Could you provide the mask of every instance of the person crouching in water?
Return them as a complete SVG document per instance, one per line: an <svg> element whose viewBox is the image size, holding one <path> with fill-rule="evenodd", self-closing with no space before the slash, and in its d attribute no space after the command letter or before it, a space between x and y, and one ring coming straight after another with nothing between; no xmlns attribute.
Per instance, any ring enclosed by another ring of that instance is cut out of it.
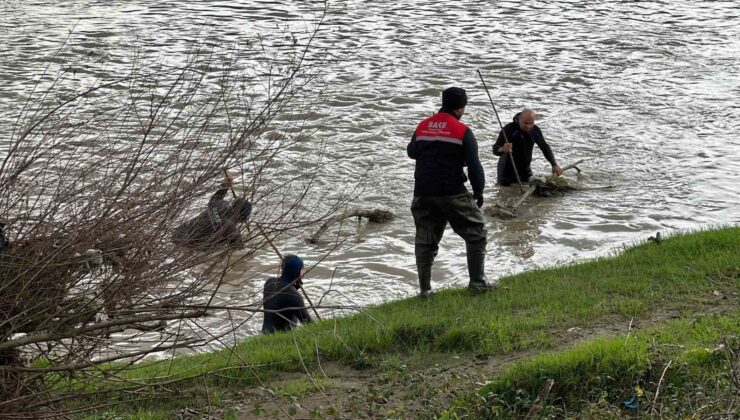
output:
<svg viewBox="0 0 740 420"><path fill-rule="evenodd" d="M243 248L244 244L239 229L239 223L247 223L252 211L252 204L244 198L234 198L230 203L224 199L229 189L233 187L233 178L226 177L221 187L213 194L208 203L205 211L176 228L172 238L173 242L179 245L200 249L207 249L216 245L224 245L238 249Z"/></svg>
<svg viewBox="0 0 740 420"><path fill-rule="evenodd" d="M269 279L265 282L263 304L265 309L262 333L268 334L273 332L290 330L300 322L304 324L312 322L312 320L298 291L302 284L302 278L304 274L304 261L296 255L286 255L284 259L280 277Z"/></svg>

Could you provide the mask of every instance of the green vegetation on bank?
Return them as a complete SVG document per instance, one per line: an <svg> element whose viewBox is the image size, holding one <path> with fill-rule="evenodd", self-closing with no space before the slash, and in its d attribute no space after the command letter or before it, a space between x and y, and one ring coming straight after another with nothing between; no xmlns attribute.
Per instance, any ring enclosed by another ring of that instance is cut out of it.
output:
<svg viewBox="0 0 740 420"><path fill-rule="evenodd" d="M736 309L732 315L701 317L697 319L676 321L626 337L596 339L568 350L540 355L515 364L495 377L481 389L455 401L442 418L471 418L516 417L535 412L539 416L548 417L600 418L651 414L674 418L728 413L740 402L740 322L740 312ZM547 386L548 379L552 381L552 387Z"/></svg>
<svg viewBox="0 0 740 420"><path fill-rule="evenodd" d="M234 387L251 387L279 372L317 370L319 362L334 361L358 368L379 365L380 361L400 355L420 353L465 353L493 355L528 349L547 350L563 343L567 328L612 324L627 325L632 318L641 319L661 318L656 315L665 312L692 314L707 312L719 306L737 308L740 283L740 228L734 227L669 237L659 244L649 242L625 250L618 255L560 267L531 271L501 279L501 287L493 293L472 296L465 290L445 290L424 301L413 298L368 308L354 316L315 323L291 333L254 337L245 340L234 348L212 353L179 357L171 361L145 364L125 373L126 378L141 381L185 380L181 384L208 384L210 390ZM642 334L620 347L619 341L599 341L582 350L550 356L516 367L480 392L508 399L505 389L516 387L523 401L539 389L543 376L536 373L546 368L552 371L580 369L569 376L563 372L555 381L553 396L569 383L591 383L585 378L602 370L629 377L625 384L651 369L652 354L647 345L650 336ZM671 334L681 335L684 323L671 326ZM578 364L581 357L596 363L590 366ZM486 410L498 406L495 400L487 400ZM176 399L158 408L179 406ZM605 355L604 363L595 362L600 354ZM596 384L607 390L613 383ZM511 409L518 410L527 407L523 403ZM128 408L149 407L130 404ZM465 410L459 406L449 413Z"/></svg>

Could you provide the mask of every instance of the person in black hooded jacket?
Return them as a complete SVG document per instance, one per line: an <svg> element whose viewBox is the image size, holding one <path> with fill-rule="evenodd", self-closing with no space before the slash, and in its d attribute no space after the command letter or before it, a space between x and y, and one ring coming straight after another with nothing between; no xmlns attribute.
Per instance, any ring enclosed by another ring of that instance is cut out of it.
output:
<svg viewBox="0 0 740 420"><path fill-rule="evenodd" d="M516 167L521 183L527 183L532 176L531 164L533 147L536 143L551 166L553 175L562 175L562 170L558 164L550 147L545 140L541 130L534 122L536 118L536 112L526 108L514 116L513 122L507 124L499 134L498 138L493 147L493 154L499 157L497 172L497 184L505 186L517 183L516 173L512 161L516 162Z"/></svg>
<svg viewBox="0 0 740 420"><path fill-rule="evenodd" d="M268 334L273 332L290 330L300 322L304 324L313 322L298 291L302 284L304 262L299 256L289 254L284 258L280 277L268 279L264 286L263 304L265 309L262 332Z"/></svg>
<svg viewBox="0 0 740 420"><path fill-rule="evenodd" d="M226 245L233 248L243 248L244 244L239 229L239 223L247 223L253 207L250 202L243 198L236 198L229 203L224 199L228 191L233 185L232 177L226 177L222 186L213 194L208 203L206 210L197 216L187 221L176 228L172 238L174 243L193 248L206 249L216 245Z"/></svg>

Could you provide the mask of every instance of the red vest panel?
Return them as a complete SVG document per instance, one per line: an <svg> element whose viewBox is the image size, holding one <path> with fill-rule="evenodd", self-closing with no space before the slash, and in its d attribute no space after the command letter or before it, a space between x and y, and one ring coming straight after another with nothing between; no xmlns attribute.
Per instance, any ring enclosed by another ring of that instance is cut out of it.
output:
<svg viewBox="0 0 740 420"><path fill-rule="evenodd" d="M444 142L462 146L464 135L468 127L448 113L441 112L423 121L417 126L416 133L416 141Z"/></svg>

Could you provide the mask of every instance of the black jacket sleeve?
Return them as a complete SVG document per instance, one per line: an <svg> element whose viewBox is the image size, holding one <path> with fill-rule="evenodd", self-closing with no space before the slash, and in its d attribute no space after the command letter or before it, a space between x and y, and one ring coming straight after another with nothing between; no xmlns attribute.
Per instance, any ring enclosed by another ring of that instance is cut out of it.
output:
<svg viewBox="0 0 740 420"><path fill-rule="evenodd" d="M553 166L557 165L555 157L549 145L545 140L540 129L536 126L537 134L535 137L535 142L538 146L549 163Z"/></svg>
<svg viewBox="0 0 740 420"><path fill-rule="evenodd" d="M503 149L503 145L506 143L504 135L503 130L501 130L496 141L492 147L493 154L497 156L501 156L504 154Z"/></svg>
<svg viewBox="0 0 740 420"><path fill-rule="evenodd" d="M299 309L294 309L297 319L304 323L308 323L313 322L309 314L303 299L297 290L293 286L289 286L288 289L290 291L289 296L290 296L288 306L296 308L301 308Z"/></svg>
<svg viewBox="0 0 740 420"><path fill-rule="evenodd" d="M220 201L224 201L224 199L228 191L228 189L224 187L218 189L211 197L208 204L209 208L213 203Z"/></svg>
<svg viewBox="0 0 740 420"><path fill-rule="evenodd" d="M313 322L312 321L312 319L307 309L305 308L304 308L298 311L298 319L304 324Z"/></svg>
<svg viewBox="0 0 740 420"><path fill-rule="evenodd" d="M485 186L485 178L484 171L480 162L478 152L478 145L475 137L471 129L468 128L465 133L463 139L463 144L464 154L468 169L468 175L473 191L473 195L476 197L481 197Z"/></svg>
<svg viewBox="0 0 740 420"><path fill-rule="evenodd" d="M412 159L416 159L417 156L416 151L416 134L415 132L412 136L411 140L408 144L407 147L407 155Z"/></svg>

